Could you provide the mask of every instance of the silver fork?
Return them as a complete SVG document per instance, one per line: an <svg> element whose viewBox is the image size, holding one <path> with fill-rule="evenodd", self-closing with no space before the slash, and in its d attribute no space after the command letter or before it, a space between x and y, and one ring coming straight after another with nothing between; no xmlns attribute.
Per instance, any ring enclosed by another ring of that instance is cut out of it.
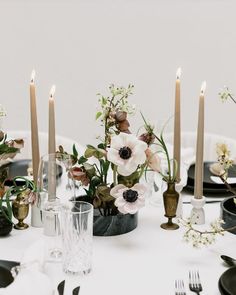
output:
<svg viewBox="0 0 236 295"><path fill-rule="evenodd" d="M184 281L182 280L175 280L175 295L186 295L184 284Z"/></svg>
<svg viewBox="0 0 236 295"><path fill-rule="evenodd" d="M199 273L199 271L189 271L189 287L191 291L196 293L196 294L200 295L200 293L203 289L201 283Z"/></svg>

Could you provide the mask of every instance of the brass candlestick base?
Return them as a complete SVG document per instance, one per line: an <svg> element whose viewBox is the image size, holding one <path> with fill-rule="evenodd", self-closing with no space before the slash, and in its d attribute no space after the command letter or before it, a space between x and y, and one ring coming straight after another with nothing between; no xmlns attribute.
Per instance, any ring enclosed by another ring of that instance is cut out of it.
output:
<svg viewBox="0 0 236 295"><path fill-rule="evenodd" d="M167 217L168 217L168 222L166 223L161 224L161 228L168 230L175 230L179 228L179 225L175 223L172 222L172 216L170 219L168 216L164 215Z"/></svg>
<svg viewBox="0 0 236 295"><path fill-rule="evenodd" d="M28 216L29 208L29 204L25 202L24 196L23 192L21 195L20 193L12 203L12 211L14 216L18 221L19 222L15 225L14 226L15 229L22 230L28 228L28 225L22 221Z"/></svg>
<svg viewBox="0 0 236 295"><path fill-rule="evenodd" d="M18 220L20 221L16 224L14 226L15 229L22 230L26 229L30 226L22 221L24 220Z"/></svg>
<svg viewBox="0 0 236 295"><path fill-rule="evenodd" d="M172 218L176 217L176 212L179 198L179 194L175 189L175 183L167 183L167 189L163 194L164 203L165 213L165 217L167 217L169 222L161 224L161 228L165 229L166 230L175 230L179 228L180 227L176 224L172 222Z"/></svg>

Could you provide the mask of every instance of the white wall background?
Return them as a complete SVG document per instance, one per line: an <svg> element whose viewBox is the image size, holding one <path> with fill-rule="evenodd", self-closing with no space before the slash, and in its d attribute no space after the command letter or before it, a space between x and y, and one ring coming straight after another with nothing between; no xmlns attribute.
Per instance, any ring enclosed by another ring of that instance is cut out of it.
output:
<svg viewBox="0 0 236 295"><path fill-rule="evenodd" d="M56 83L56 115L57 133L73 138L82 143L93 143L100 130L94 119L98 92L106 93L106 89L111 82L125 86L130 82L135 84L135 94L131 100L153 122L163 122L173 114L173 108L175 73L178 66L182 66L182 129L188 131L195 130L197 123L197 111L200 86L203 80L207 80L206 107L206 131L235 137L236 125L236 105L230 102L222 105L217 94L222 85L227 84L236 92L236 1L231 0L76 0L41 1L32 0L0 0L0 101L5 107L8 114L5 124L5 129L29 129L29 82L32 69L36 69L39 126L41 131L47 131L47 113L48 93L52 84ZM138 129L141 123L140 115L137 113L132 130Z"/></svg>

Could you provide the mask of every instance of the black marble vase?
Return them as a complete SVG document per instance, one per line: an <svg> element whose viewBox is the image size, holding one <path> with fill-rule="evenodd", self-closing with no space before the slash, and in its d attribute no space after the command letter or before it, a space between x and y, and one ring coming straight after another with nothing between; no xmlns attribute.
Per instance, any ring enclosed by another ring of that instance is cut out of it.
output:
<svg viewBox="0 0 236 295"><path fill-rule="evenodd" d="M96 236L112 236L124 234L129 232L133 230L137 227L138 221L138 213L134 214L122 214L120 213L116 215L106 216L102 216L97 208L94 210L93 229L93 235Z"/></svg>
<svg viewBox="0 0 236 295"><path fill-rule="evenodd" d="M96 236L112 236L124 234L129 232L133 230L137 227L138 223L138 213L134 214L123 214L119 213L116 215L103 216L98 209L94 209L93 226L93 235ZM91 201L91 199L87 196L86 195L82 196L76 197L76 201L92 202Z"/></svg>
<svg viewBox="0 0 236 295"><path fill-rule="evenodd" d="M7 236L12 230L13 225L6 217L2 211L4 210L5 214L8 214L7 209L7 208L3 206L0 210L0 236Z"/></svg>
<svg viewBox="0 0 236 295"><path fill-rule="evenodd" d="M221 217L224 221L225 223L221 226L225 229L229 229L233 227L235 227L234 229L228 231L234 234L236 234L236 205L234 202L235 195L234 197L233 197L231 197L227 198L221 202Z"/></svg>

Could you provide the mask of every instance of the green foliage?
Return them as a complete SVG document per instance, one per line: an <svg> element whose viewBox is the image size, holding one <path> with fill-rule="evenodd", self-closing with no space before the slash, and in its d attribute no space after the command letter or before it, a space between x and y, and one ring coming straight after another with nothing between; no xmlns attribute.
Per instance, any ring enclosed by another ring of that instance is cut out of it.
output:
<svg viewBox="0 0 236 295"><path fill-rule="evenodd" d="M118 183L121 184L122 184L128 187L132 187L135 184L139 182L140 175L138 171L135 171L134 173L128 176L126 176L118 175Z"/></svg>
<svg viewBox="0 0 236 295"><path fill-rule="evenodd" d="M89 160L85 157L83 156L81 156L78 160L78 164L81 164L79 165L83 164Z"/></svg>
<svg viewBox="0 0 236 295"><path fill-rule="evenodd" d="M90 179L94 176L96 175L96 171L94 165L88 163L84 163L83 166L87 174Z"/></svg>
<svg viewBox="0 0 236 295"><path fill-rule="evenodd" d="M10 147L6 144L4 143L0 145L0 154L3 154L14 153L18 152L18 149L13 147Z"/></svg>
<svg viewBox="0 0 236 295"><path fill-rule="evenodd" d="M84 156L85 158L89 158L94 156L95 158L99 159L105 156L106 154L105 150L100 148L97 148L91 145L87 145L87 149L85 151Z"/></svg>

